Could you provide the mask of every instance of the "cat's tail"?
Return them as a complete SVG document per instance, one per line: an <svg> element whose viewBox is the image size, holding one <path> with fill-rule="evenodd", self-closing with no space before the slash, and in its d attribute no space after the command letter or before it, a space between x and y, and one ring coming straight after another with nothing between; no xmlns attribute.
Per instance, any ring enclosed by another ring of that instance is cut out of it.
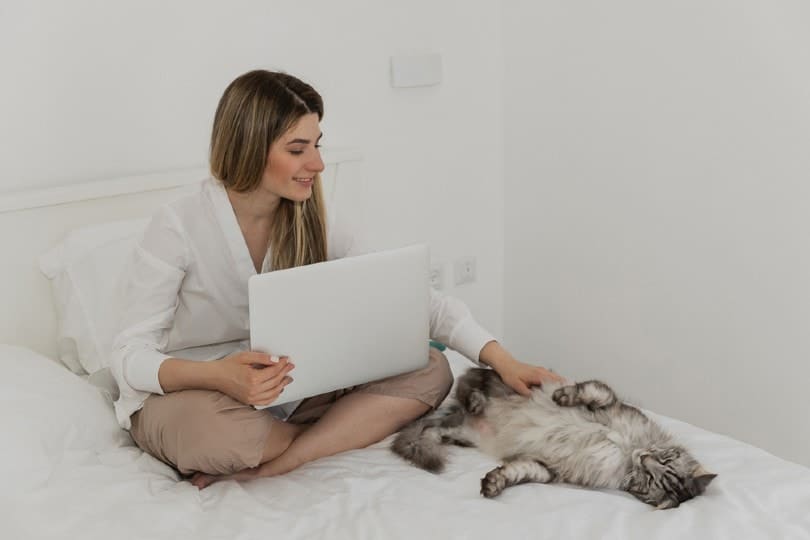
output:
<svg viewBox="0 0 810 540"><path fill-rule="evenodd" d="M414 465L430 472L438 473L443 470L447 460L447 450L443 442L441 433L435 417L429 417L413 422L398 433L391 446L393 452Z"/></svg>

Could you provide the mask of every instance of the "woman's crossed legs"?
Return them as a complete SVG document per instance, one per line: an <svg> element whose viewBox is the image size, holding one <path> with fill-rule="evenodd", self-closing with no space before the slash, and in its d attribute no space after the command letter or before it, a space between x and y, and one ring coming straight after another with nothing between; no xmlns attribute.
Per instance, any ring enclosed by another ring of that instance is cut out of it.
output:
<svg viewBox="0 0 810 540"><path fill-rule="evenodd" d="M453 381L446 357L431 347L429 364L423 369L304 400L286 422L274 418L265 410L256 410L218 392L203 390L190 390L149 397L141 410L133 415L131 432L134 440L142 449L176 468L184 475L192 475L191 482L200 488L225 479L243 480L283 474L313 460L348 450L362 448L381 440L441 403L449 391Z"/></svg>

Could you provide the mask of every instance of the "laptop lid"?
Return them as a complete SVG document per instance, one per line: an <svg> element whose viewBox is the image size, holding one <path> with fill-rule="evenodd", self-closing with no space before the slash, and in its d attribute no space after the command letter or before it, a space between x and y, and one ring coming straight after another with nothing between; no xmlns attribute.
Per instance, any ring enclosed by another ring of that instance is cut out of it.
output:
<svg viewBox="0 0 810 540"><path fill-rule="evenodd" d="M271 407L323 393L372 381L422 368L428 364L429 330L429 252L426 245L416 245L255 275L248 280L251 349L278 356L288 356L296 367L291 373L293 380Z"/></svg>

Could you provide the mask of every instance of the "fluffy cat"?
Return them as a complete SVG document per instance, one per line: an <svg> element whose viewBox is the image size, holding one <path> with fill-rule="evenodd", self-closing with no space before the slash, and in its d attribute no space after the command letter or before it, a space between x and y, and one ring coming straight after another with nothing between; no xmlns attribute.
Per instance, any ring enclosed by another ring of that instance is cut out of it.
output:
<svg viewBox="0 0 810 540"><path fill-rule="evenodd" d="M432 472L440 472L446 463L446 444L475 447L504 463L485 475L481 482L481 493L486 497L495 497L509 486L526 482L564 482L588 487L624 490L644 502L660 509L672 508L702 493L716 475L708 472L666 432L639 410L619 401L611 388L599 381L590 381L564 386L557 384L533 388L531 397L521 396L508 387L493 370L475 368L468 371L459 379L456 394L457 404L446 407L409 425L398 434L391 447L393 452L419 467Z"/></svg>

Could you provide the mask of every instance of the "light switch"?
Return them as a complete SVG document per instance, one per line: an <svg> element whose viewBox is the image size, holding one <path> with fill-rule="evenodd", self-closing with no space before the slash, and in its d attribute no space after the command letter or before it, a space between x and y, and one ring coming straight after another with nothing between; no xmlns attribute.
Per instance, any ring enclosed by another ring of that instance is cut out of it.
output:
<svg viewBox="0 0 810 540"><path fill-rule="evenodd" d="M409 87L430 86L439 84L442 79L442 58L440 54L436 53L430 54L391 56L391 86L396 88L403 87Z"/></svg>

